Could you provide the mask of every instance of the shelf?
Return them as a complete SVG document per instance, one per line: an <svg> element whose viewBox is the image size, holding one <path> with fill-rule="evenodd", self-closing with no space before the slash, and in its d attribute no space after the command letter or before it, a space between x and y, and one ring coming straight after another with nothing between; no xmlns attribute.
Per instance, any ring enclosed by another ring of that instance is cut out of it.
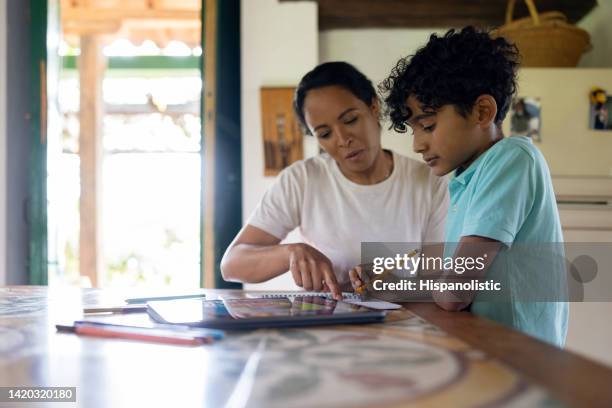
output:
<svg viewBox="0 0 612 408"><path fill-rule="evenodd" d="M460 27L467 25L474 25L482 27L496 27L504 23L507 0L407 0L309 0L318 2L319 30L346 28L429 28ZM556 10L563 12L571 23L575 23L581 19L598 4L596 0L537 0L536 5L540 12ZM524 2L518 0L515 11L515 18L527 16L528 12ZM302 0L278 0L282 2L300 1Z"/></svg>

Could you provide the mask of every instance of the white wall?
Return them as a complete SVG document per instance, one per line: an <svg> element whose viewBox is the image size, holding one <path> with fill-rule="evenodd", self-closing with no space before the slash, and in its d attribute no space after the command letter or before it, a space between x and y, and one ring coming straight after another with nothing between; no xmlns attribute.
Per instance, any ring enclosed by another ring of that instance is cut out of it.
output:
<svg viewBox="0 0 612 408"><path fill-rule="evenodd" d="M612 132L593 131L588 128L589 114L589 92L592 86L599 86L612 93L612 68L595 69L583 68L527 68L519 71L519 96L532 97L539 97L542 105L542 142L536 144L544 154L553 175L585 175L612 176ZM508 134L509 125L507 120L504 127Z"/></svg>
<svg viewBox="0 0 612 408"><path fill-rule="evenodd" d="M260 90L261 86L295 86L304 74L318 64L318 31L317 6L315 2L280 3L276 0L242 0L241 8L242 107L243 221L247 218L254 209L266 190L273 183L274 177L264 177L264 160L261 119ZM246 285L250 289L262 289L272 290L293 287L291 276L285 274L274 280L258 285ZM312 150L306 144L305 154ZM306 138L305 144L312 142L312 138Z"/></svg>
<svg viewBox="0 0 612 408"><path fill-rule="evenodd" d="M6 155L6 96L7 92L6 85L6 51L7 23L6 18L7 6L7 2L0 2L0 167L0 264L0 286L6 285L6 233L7 229L6 218L6 184L7 180Z"/></svg>
<svg viewBox="0 0 612 408"><path fill-rule="evenodd" d="M260 86L271 86L296 85L304 74L315 66L318 60L317 39L317 7L315 2L279 3L275 0L242 0L241 8L242 108L243 201L243 219L247 218L257 204L262 195L275 178L263 176L264 168L264 159L260 113Z"/></svg>
<svg viewBox="0 0 612 408"><path fill-rule="evenodd" d="M592 50L584 54L579 65L581 67L612 67L612 26L611 22L612 18L612 0L598 0L598 5L586 16L577 25L589 32L591 36Z"/></svg>

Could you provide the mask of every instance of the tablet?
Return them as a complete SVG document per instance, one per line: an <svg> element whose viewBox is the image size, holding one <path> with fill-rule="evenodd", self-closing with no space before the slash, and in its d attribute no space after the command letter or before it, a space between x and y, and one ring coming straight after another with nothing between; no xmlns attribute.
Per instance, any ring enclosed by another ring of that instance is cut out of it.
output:
<svg viewBox="0 0 612 408"><path fill-rule="evenodd" d="M370 323L382 321L386 315L385 311L377 310L317 296L265 298L248 299L244 298L236 299L210 300L192 299L152 302L147 302L147 311L154 320L161 323L224 329L250 329L276 327L296 327L316 325Z"/></svg>

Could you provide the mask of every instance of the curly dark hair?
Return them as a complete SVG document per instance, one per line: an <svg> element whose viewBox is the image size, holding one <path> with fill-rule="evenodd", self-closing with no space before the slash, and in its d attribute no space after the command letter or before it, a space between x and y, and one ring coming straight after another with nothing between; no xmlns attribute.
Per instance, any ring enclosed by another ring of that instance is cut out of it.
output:
<svg viewBox="0 0 612 408"><path fill-rule="evenodd" d="M375 89L372 83L365 75L352 65L346 62L340 61L322 63L304 75L297 87L294 96L293 106L296 114L307 133L310 133L306 124L304 112L304 102L308 92L311 90L328 86L339 86L349 91L368 106L371 106L378 97Z"/></svg>
<svg viewBox="0 0 612 408"><path fill-rule="evenodd" d="M505 118L516 90L516 74L521 60L517 47L501 37L494 38L487 32L468 26L458 31L452 28L441 37L432 33L427 44L411 56L400 59L389 76L378 86L387 106L385 114L391 118L391 128L400 133L407 132L407 122L413 113L405 106L409 96L413 96L427 109L436 110L445 105L450 104L454 105L458 113L465 117L470 112L479 95L488 94L494 98L498 109L494 122L499 126Z"/></svg>

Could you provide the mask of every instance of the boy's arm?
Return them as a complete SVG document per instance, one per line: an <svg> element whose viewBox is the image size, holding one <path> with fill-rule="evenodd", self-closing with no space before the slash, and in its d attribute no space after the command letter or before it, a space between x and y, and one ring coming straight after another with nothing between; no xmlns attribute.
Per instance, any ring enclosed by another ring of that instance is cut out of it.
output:
<svg viewBox="0 0 612 408"><path fill-rule="evenodd" d="M536 186L539 175L534 157L521 147L515 147L512 149L500 150L488 158L488 163L476 180L472 179L471 183L477 183L478 187L471 197L459 236L461 237L453 255L455 259L462 257L480 257L487 253L484 268L460 274L450 271L443 274L441 279L458 282L468 282L472 279L483 279L502 246L511 247L519 230L524 223L536 200ZM464 309L473 301L475 294L463 291L458 294L434 292L433 298L443 309L456 311Z"/></svg>
<svg viewBox="0 0 612 408"><path fill-rule="evenodd" d="M475 259L480 257L484 258L484 266L481 270L476 269L459 274L452 270L446 271L438 280L442 282L468 282L473 279L480 279L484 277L489 267L492 263L503 244L500 242L489 238L474 235L462 237L455 251L453 258L468 258ZM457 292L447 291L441 292L435 290L432 294L434 300L438 306L447 311L459 311L468 307L474 299L476 291L463 291Z"/></svg>

